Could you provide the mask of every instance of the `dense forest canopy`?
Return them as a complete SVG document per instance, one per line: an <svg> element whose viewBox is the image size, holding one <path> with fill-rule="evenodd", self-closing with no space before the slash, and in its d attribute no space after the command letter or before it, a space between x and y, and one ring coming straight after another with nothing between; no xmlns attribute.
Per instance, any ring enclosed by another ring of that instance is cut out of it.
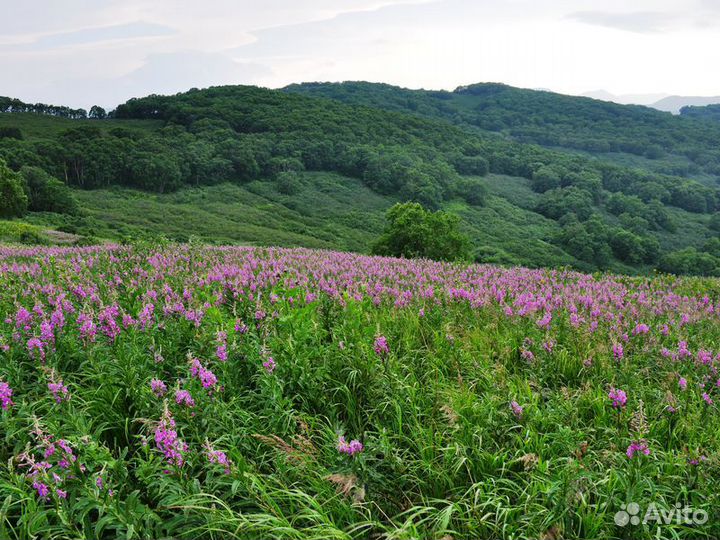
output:
<svg viewBox="0 0 720 540"><path fill-rule="evenodd" d="M287 196L298 191L303 171L327 171L358 179L374 192L436 210L458 201L471 206L485 205L487 187L480 179L489 173L527 179L538 196L531 210L557 223L562 233L546 239L566 252L585 269L609 268L616 262L638 269L660 267L666 270L712 274L720 272L720 261L706 244L716 234L710 226L710 216L720 209L720 197L714 177L716 160L713 137L720 136L720 125L677 117L656 111L491 84L474 85L451 92L408 91L384 84L302 84L279 91L247 86L226 86L130 100L108 113L96 107L65 128L31 133L25 131L21 113L10 116L19 120L0 125L0 156L13 171L43 172L66 185L86 190L121 185L164 194L188 186L269 181ZM705 217L706 231L684 246L696 250L667 254L663 248L667 237L680 235L675 208ZM604 158L611 151L642 154L649 163L672 153L685 156L684 166L662 173L655 167L629 167ZM582 148L594 155L563 151L562 147ZM0 110L15 111L15 104Z"/></svg>
<svg viewBox="0 0 720 540"><path fill-rule="evenodd" d="M360 82L340 83L306 83L287 86L284 91L331 98L348 103L361 104L448 120L456 124L474 127L484 131L501 133L517 141L580 150L596 154L625 153L656 161L654 169L671 174L720 176L720 125L698 121L687 114L680 118L669 113L643 106L625 105L583 97L568 96L551 92L522 89L495 83L483 83L460 87L452 91L409 90L389 85ZM663 161L672 155L677 159Z"/></svg>
<svg viewBox="0 0 720 540"><path fill-rule="evenodd" d="M685 106L680 111L681 116L698 119L716 121L720 121L720 104L711 104L713 105L701 106Z"/></svg>

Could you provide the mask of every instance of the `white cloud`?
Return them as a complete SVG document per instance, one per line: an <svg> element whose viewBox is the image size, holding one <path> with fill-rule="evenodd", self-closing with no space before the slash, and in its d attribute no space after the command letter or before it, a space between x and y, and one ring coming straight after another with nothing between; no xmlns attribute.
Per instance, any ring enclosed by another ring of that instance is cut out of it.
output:
<svg viewBox="0 0 720 540"><path fill-rule="evenodd" d="M527 87L542 87L575 94L600 87L616 93L720 94L720 74L712 68L720 59L717 43L720 32L720 4L713 0L634 0L630 6L626 0L345 0L203 0L39 0L13 3L3 18L0 42L0 93L34 101L60 102L73 106L112 105L132 95L174 91L217 84L252 83L275 87L299 81L365 79L412 87L447 88L478 81L500 81Z"/></svg>

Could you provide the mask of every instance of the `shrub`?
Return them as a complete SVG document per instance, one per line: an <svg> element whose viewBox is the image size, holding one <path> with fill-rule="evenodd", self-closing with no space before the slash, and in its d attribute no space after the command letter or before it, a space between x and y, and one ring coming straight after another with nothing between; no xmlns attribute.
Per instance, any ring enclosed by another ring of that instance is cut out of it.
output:
<svg viewBox="0 0 720 540"><path fill-rule="evenodd" d="M459 231L459 217L442 211L430 212L417 203L394 204L386 213L387 225L382 235L372 247L372 253L379 255L414 258L425 258L448 261L467 260L469 256L469 239Z"/></svg>

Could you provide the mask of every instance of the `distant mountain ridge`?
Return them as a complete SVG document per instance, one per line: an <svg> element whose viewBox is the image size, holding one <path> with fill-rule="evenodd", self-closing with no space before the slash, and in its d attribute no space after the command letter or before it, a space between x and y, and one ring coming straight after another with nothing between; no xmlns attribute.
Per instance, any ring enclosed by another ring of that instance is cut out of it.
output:
<svg viewBox="0 0 720 540"><path fill-rule="evenodd" d="M668 94L664 93L630 94L623 94L617 95L602 89L601 90L591 91L583 93L581 96L625 105L639 105L652 106L657 102L669 96Z"/></svg>
<svg viewBox="0 0 720 540"><path fill-rule="evenodd" d="M708 97L675 96L674 96L669 96L653 104L652 107L678 115L683 107L694 106L705 106L709 105L720 104L720 96Z"/></svg>
<svg viewBox="0 0 720 540"><path fill-rule="evenodd" d="M689 96L671 95L663 93L637 94L626 94L616 95L603 89L583 93L581 96L626 105L643 105L654 108L658 110L675 114L680 114L681 108L689 106L705 106L709 105L720 104L720 96Z"/></svg>

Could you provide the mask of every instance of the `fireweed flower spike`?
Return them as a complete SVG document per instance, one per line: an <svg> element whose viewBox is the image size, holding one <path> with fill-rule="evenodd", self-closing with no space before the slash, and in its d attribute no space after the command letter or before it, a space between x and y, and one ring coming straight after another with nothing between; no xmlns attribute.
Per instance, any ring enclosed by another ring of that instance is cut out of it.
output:
<svg viewBox="0 0 720 540"><path fill-rule="evenodd" d="M641 453L645 455L650 455L650 450L648 444L644 441L634 441L627 447L626 454L629 459L632 459L636 454Z"/></svg>
<svg viewBox="0 0 720 540"><path fill-rule="evenodd" d="M175 401L178 405L182 405L186 407L191 408L195 406L195 402L192 396L188 390L180 389L175 392Z"/></svg>
<svg viewBox="0 0 720 540"><path fill-rule="evenodd" d="M222 465L225 474L230 474L231 472L232 462L225 453L219 450L215 450L210 443L206 439L205 444L205 455L207 458L209 463L213 464Z"/></svg>
<svg viewBox="0 0 720 540"><path fill-rule="evenodd" d="M188 451L188 446L179 438L175 428L176 424L168 408L166 402L163 414L155 429L154 438L158 450L162 452L166 460L172 465L180 467L185 463L184 454Z"/></svg>
<svg viewBox="0 0 720 540"><path fill-rule="evenodd" d="M614 388L611 388L608 394L609 399L612 401L612 406L617 409L621 409L625 406L627 402L627 398L626 393L622 390Z"/></svg>
<svg viewBox="0 0 720 540"><path fill-rule="evenodd" d="M273 358L274 357L268 356L266 360L262 363L263 367L268 374L272 374L276 367L276 363Z"/></svg>
<svg viewBox="0 0 720 540"><path fill-rule="evenodd" d="M339 436L338 441L337 448L340 453L344 453L350 456L353 456L358 453L362 452L364 448L363 444L359 441L355 439L351 440L348 444L344 436Z"/></svg>
<svg viewBox="0 0 720 540"><path fill-rule="evenodd" d="M167 392L167 387L165 383L161 380L157 379L152 379L150 383L151 389L154 394L159 398L163 397Z"/></svg>
<svg viewBox="0 0 720 540"><path fill-rule="evenodd" d="M522 417L524 408L515 401L511 401L510 406L512 413L519 419Z"/></svg>
<svg viewBox="0 0 720 540"><path fill-rule="evenodd" d="M381 335L376 338L374 344L374 349L375 353L379 356L385 356L389 354L390 350L386 337Z"/></svg>
<svg viewBox="0 0 720 540"><path fill-rule="evenodd" d="M61 403L70 399L70 394L68 388L64 385L62 380L53 381L53 380L46 385L52 394L57 404Z"/></svg>
<svg viewBox="0 0 720 540"><path fill-rule="evenodd" d="M0 405L3 410L7 410L9 408L14 405L14 403L11 398L13 394L13 392L9 384L3 381L0 381Z"/></svg>

